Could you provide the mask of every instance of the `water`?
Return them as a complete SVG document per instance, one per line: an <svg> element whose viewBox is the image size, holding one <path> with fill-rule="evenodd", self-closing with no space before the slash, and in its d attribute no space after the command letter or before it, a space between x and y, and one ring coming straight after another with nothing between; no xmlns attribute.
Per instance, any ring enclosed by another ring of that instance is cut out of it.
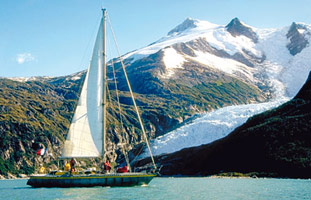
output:
<svg viewBox="0 0 311 200"><path fill-rule="evenodd" d="M311 199L311 180L289 179L271 179L231 178L154 178L148 186L143 187L139 186L135 187L103 187L81 188L31 188L26 185L27 180L0 180L0 199L22 199L24 200L29 199L34 200L38 199L42 200L59 199L88 200L86 199L121 200L129 200L133 199L144 200L190 200L211 199L215 200L219 199L232 200L264 200L273 199L292 200Z"/></svg>

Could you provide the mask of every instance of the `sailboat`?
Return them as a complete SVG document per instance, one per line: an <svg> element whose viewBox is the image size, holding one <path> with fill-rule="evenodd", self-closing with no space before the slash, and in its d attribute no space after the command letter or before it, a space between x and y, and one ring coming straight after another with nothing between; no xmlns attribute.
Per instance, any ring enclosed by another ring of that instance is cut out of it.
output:
<svg viewBox="0 0 311 200"><path fill-rule="evenodd" d="M107 83L106 44L106 29L107 13L106 9L102 9L103 13L96 39L91 60L81 91L80 98L73 117L61 157L61 159L97 158L102 157L104 163L106 159L106 134L107 102ZM77 172L73 173L64 173L57 172L46 174L37 174L30 176L27 184L33 187L81 187L104 186L122 186L147 185L156 175L157 166L155 164L147 137L135 100L127 75L123 62L119 53L120 60L124 71L125 77L129 87L135 109L141 126L142 132L153 162L154 168L153 172L149 172L104 173L100 172L92 173Z"/></svg>

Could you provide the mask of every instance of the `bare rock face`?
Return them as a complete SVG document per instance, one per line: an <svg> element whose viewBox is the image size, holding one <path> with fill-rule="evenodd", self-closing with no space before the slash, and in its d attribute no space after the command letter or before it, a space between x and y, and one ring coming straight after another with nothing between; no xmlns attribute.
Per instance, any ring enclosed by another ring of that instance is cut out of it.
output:
<svg viewBox="0 0 311 200"><path fill-rule="evenodd" d="M295 55L301 52L309 43L305 36L310 33L307 32L307 28L302 24L298 24L294 22L293 22L289 29L289 30L286 36L287 36L288 39L290 39L290 43L286 45L288 46L287 47L290 52L290 54L294 56Z"/></svg>
<svg viewBox="0 0 311 200"><path fill-rule="evenodd" d="M21 178L24 179L29 177L25 174L20 174L19 173L18 178Z"/></svg>
<svg viewBox="0 0 311 200"><path fill-rule="evenodd" d="M6 177L8 179L15 179L18 178L14 175L10 173L8 173Z"/></svg>
<svg viewBox="0 0 311 200"><path fill-rule="evenodd" d="M243 35L249 38L255 43L259 42L258 41L258 37L256 33L249 27L248 27L241 23L241 22L238 18L234 18L226 27L228 32L233 36L235 37L238 36Z"/></svg>

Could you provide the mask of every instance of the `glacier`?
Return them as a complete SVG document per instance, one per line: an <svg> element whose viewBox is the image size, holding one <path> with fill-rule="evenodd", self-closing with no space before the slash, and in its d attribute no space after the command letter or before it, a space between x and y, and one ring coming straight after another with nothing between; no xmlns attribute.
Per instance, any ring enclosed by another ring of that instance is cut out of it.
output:
<svg viewBox="0 0 311 200"><path fill-rule="evenodd" d="M187 147L197 146L210 143L216 140L224 137L234 130L236 128L245 122L248 118L252 116L273 108L289 100L288 98L281 98L281 99L266 103L252 104L241 105L224 107L208 113L202 115L198 118L194 120L189 124L185 125L162 136L158 137L150 143L152 148L153 155L160 155L166 153L172 153ZM150 153L145 152L141 157L148 157Z"/></svg>
<svg viewBox="0 0 311 200"><path fill-rule="evenodd" d="M286 27L275 29L259 29L251 27L256 33L259 39L257 43L253 43L250 39L243 36L233 37L225 30L225 26L222 26L198 20L194 20L190 23L191 19L187 19L187 24L183 24L171 31L169 35L161 39L152 45L148 46L133 53L126 56L140 55L156 51L176 43L190 41L200 37L205 39L210 44L217 49L221 49L232 55L232 54L246 50L257 56L265 56L266 58L264 62L252 69L232 60L218 57L205 52L196 52L196 57L191 57L193 59L229 74L243 70L250 80L254 81L253 76L256 73L263 74L264 80L271 89L273 97L268 102L255 104L239 105L230 106L218 109L201 115L190 123L183 126L166 134L156 138L150 142L153 154L158 155L175 152L184 148L207 144L226 136L239 126L246 122L248 118L252 116L281 105L290 99L295 96L306 80L311 67L311 46L309 45L295 56L291 55L286 45L290 42L286 35L290 27ZM173 63L167 61L170 71L166 78L173 77L174 69L181 68L182 58L174 52L172 59L178 57L180 62ZM308 28L302 32L308 40L311 41L311 29L309 25L304 25ZM145 151L137 159L147 157L150 155ZM188 24L192 25L189 27L184 27ZM188 56L182 55L186 58Z"/></svg>

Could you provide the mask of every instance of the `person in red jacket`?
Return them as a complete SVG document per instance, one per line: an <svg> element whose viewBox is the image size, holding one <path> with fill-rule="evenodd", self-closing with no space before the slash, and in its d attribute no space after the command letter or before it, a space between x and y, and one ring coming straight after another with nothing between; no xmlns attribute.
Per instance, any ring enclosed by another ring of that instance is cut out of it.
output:
<svg viewBox="0 0 311 200"><path fill-rule="evenodd" d="M104 168L105 172L110 172L111 168L111 166L108 160L104 163Z"/></svg>

